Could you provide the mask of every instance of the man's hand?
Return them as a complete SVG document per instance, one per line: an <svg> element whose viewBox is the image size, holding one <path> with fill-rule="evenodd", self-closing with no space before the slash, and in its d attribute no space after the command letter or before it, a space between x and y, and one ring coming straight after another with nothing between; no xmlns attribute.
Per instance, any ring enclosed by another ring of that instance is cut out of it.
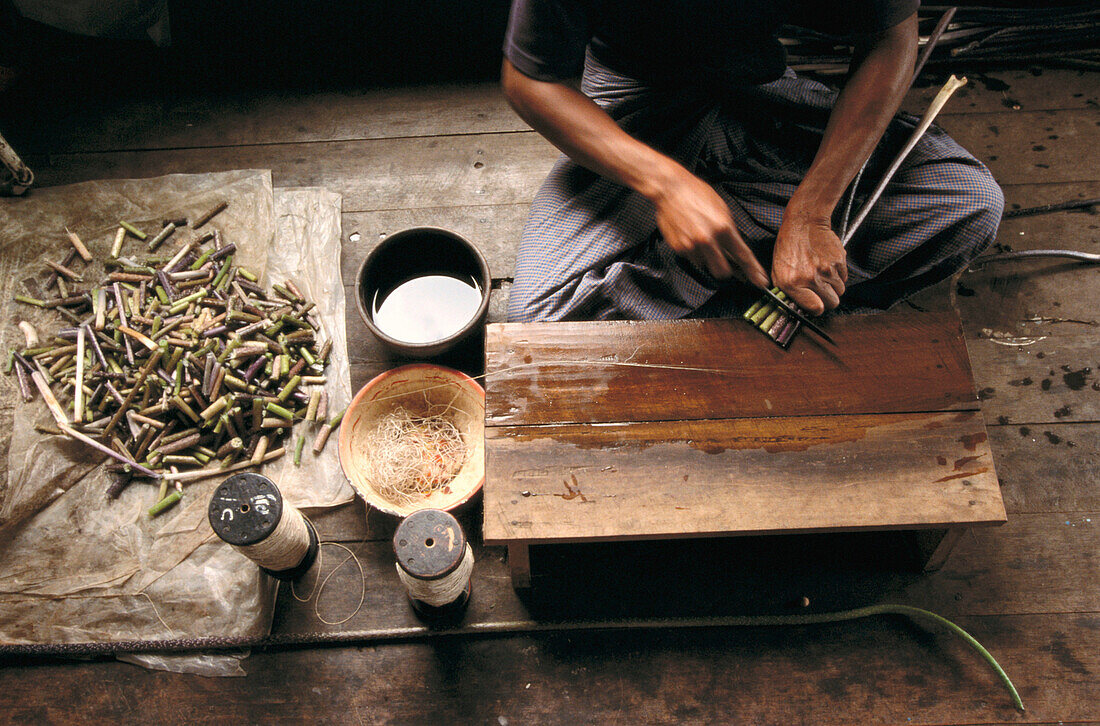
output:
<svg viewBox="0 0 1100 726"><path fill-rule="evenodd" d="M827 219L807 219L787 214L779 231L772 260L772 279L794 302L809 313L816 315L837 307L844 292L847 279L846 253L838 238L831 228Z"/></svg>
<svg viewBox="0 0 1100 726"><path fill-rule="evenodd" d="M711 273L715 278L726 279L739 272L754 285L764 288L768 287L767 273L739 234L726 202L705 182L683 169L671 182L660 185L659 191L650 196L656 208L656 221L665 241L674 252Z"/></svg>

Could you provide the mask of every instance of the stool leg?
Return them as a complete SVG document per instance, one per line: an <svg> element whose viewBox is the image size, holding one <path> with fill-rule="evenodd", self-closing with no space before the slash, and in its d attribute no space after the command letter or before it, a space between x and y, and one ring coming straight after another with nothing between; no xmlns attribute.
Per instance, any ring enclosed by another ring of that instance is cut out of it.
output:
<svg viewBox="0 0 1100 726"><path fill-rule="evenodd" d="M527 589L531 587L531 578L529 552L529 546L525 544L508 544L508 560L513 587L517 589Z"/></svg>
<svg viewBox="0 0 1100 726"><path fill-rule="evenodd" d="M951 551L968 529L964 527L955 527L944 530L929 531L920 533L922 542L921 553L924 560L923 571L928 572L937 571L943 567Z"/></svg>

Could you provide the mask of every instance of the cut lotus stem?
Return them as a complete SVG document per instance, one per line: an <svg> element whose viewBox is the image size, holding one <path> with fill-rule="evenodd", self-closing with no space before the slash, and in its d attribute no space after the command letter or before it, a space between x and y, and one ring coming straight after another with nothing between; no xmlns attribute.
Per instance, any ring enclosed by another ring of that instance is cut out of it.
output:
<svg viewBox="0 0 1100 726"><path fill-rule="evenodd" d="M311 391L308 405L304 420L309 421L313 421L317 420L317 412L322 392L320 389L315 389Z"/></svg>
<svg viewBox="0 0 1100 726"><path fill-rule="evenodd" d="M20 303L40 308L45 308L44 301L29 296L21 295L15 295L14 300Z"/></svg>
<svg viewBox="0 0 1100 726"><path fill-rule="evenodd" d="M182 494L177 490L173 490L151 507L148 511L149 517L156 517L174 506L181 500Z"/></svg>
<svg viewBox="0 0 1100 726"><path fill-rule="evenodd" d="M250 460L251 464L256 465L262 463L268 447L269 440L267 435L261 435L258 440L256 448Z"/></svg>
<svg viewBox="0 0 1100 726"><path fill-rule="evenodd" d="M269 412L277 416L286 420L292 420L294 416L293 412L288 409L273 402L270 402L265 405L265 409Z"/></svg>
<svg viewBox="0 0 1100 726"><path fill-rule="evenodd" d="M221 201L214 207L207 212L196 219L193 225L193 229L198 230L227 208L229 205L229 201Z"/></svg>
<svg viewBox="0 0 1100 726"><path fill-rule="evenodd" d="M15 365L14 368L20 390L20 394L24 402L29 402L33 400L33 390L31 387L29 378L30 374L20 365Z"/></svg>
<svg viewBox="0 0 1100 726"><path fill-rule="evenodd" d="M176 225L170 222L148 242L148 249L150 252L154 251L176 231ZM167 267L171 267L170 263Z"/></svg>
<svg viewBox="0 0 1100 726"><path fill-rule="evenodd" d="M45 259L44 264L59 275L74 282L83 282L83 276L67 267L61 264Z"/></svg>
<svg viewBox="0 0 1100 726"><path fill-rule="evenodd" d="M32 324L27 321L20 321L18 325L19 329L24 335L26 343L25 348L34 348L39 346L39 337L36 329Z"/></svg>
<svg viewBox="0 0 1100 726"><path fill-rule="evenodd" d="M92 256L90 252L79 237L78 235L66 228L66 232L73 247L79 255L85 262L89 262L92 260Z"/></svg>
<svg viewBox="0 0 1100 726"><path fill-rule="evenodd" d="M301 462L301 457L305 442L305 438L304 434L299 434L297 441L293 458L293 463L295 467L299 467Z"/></svg>
<svg viewBox="0 0 1100 726"><path fill-rule="evenodd" d="M285 402L294 390L300 385L302 378L300 375L293 375L278 393L277 398L280 403Z"/></svg>
<svg viewBox="0 0 1100 726"><path fill-rule="evenodd" d="M117 259L121 251L122 247L127 231L126 229L120 226L116 233L111 249L110 254L110 259Z"/></svg>
<svg viewBox="0 0 1100 726"><path fill-rule="evenodd" d="M147 239L148 235L130 223L124 220L119 220L119 226L122 227L127 232L138 239L143 241Z"/></svg>
<svg viewBox="0 0 1100 726"><path fill-rule="evenodd" d="M82 325L78 330L76 361L76 376L74 389L73 406L73 423L80 423L83 421L84 401L84 374L85 352L85 329Z"/></svg>
<svg viewBox="0 0 1100 726"><path fill-rule="evenodd" d="M140 332L131 328L123 326L119 326L118 330L127 336L139 342L144 346L151 351L158 350L158 344Z"/></svg>
<svg viewBox="0 0 1100 726"><path fill-rule="evenodd" d="M221 467L185 472L165 474L164 479L171 482L191 481L214 476L220 476L257 465L250 460L247 460L234 465L223 468ZM260 464L266 463L279 458L285 454L285 448L281 447L270 451L265 454Z"/></svg>

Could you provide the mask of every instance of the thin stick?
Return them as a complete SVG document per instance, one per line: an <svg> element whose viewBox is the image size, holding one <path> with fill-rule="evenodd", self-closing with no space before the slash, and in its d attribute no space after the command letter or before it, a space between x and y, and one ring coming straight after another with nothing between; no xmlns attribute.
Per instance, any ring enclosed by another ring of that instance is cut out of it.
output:
<svg viewBox="0 0 1100 726"><path fill-rule="evenodd" d="M1006 211L1003 215L1004 219L1045 214L1060 211L1073 210L1081 208L1096 206L1100 206L1100 198L1090 198L1092 199L1075 200L1020 209Z"/></svg>
<svg viewBox="0 0 1100 726"><path fill-rule="evenodd" d="M229 205L228 201L222 201L209 211L198 218L193 225L193 229L197 230L203 226L216 216L226 209Z"/></svg>
<svg viewBox="0 0 1100 726"><path fill-rule="evenodd" d="M91 253L78 236L67 228L66 227L66 232L73 247L85 262L89 262L93 259Z"/></svg>
<svg viewBox="0 0 1100 726"><path fill-rule="evenodd" d="M201 469L186 472L163 474L165 480L176 482L190 481L215 476L219 476L254 466L253 462L249 460L224 468ZM286 451L284 447L267 452L261 463L267 463L284 455Z"/></svg>
<svg viewBox="0 0 1100 726"><path fill-rule="evenodd" d="M943 14L926 42L916 63L913 75L913 82L918 77L931 55L940 38L953 18L957 10L957 7L949 7Z"/></svg>
<svg viewBox="0 0 1100 726"><path fill-rule="evenodd" d="M904 147L887 170L847 230L842 242L845 247L852 238L908 155L920 140L954 92L967 83L966 77L960 79L952 75L934 99Z"/></svg>
<svg viewBox="0 0 1100 726"><path fill-rule="evenodd" d="M76 374L73 401L73 422L80 424L83 420L84 398L84 390L85 336L85 327L80 326L77 333Z"/></svg>
<svg viewBox="0 0 1100 726"><path fill-rule="evenodd" d="M110 256L113 259L117 259L121 251L127 230L120 226L116 232L115 238L112 245Z"/></svg>

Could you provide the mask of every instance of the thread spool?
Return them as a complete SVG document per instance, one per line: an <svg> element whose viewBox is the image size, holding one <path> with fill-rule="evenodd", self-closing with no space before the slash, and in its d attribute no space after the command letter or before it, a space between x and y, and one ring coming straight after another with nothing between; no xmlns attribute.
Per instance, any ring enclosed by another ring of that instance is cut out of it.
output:
<svg viewBox="0 0 1100 726"><path fill-rule="evenodd" d="M242 472L229 477L215 490L209 505L208 518L215 533L224 541L247 556L271 576L287 581L296 579L308 571L317 557L319 546L318 536L312 525L296 507L285 502L277 486L267 477L251 472Z"/></svg>
<svg viewBox="0 0 1100 726"><path fill-rule="evenodd" d="M423 509L411 514L403 520L396 530L393 541L398 574L405 587L414 611L425 621L459 620L465 612L471 593L471 574L474 560L472 550L458 521L449 513L435 509Z"/></svg>

